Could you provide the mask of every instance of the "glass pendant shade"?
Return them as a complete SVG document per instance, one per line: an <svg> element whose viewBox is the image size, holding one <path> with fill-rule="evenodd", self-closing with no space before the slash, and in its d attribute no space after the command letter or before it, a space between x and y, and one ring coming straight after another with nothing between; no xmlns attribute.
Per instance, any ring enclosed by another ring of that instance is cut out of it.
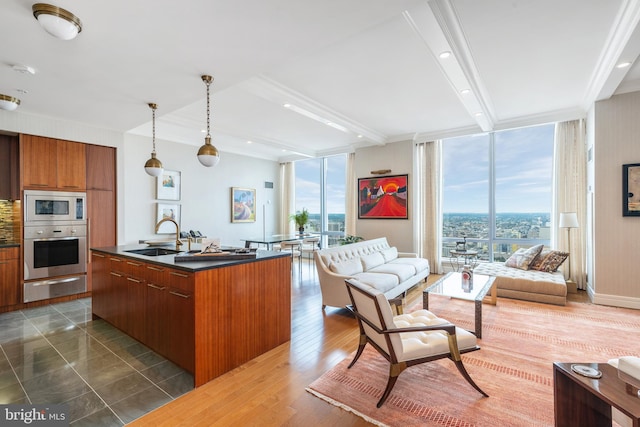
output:
<svg viewBox="0 0 640 427"><path fill-rule="evenodd" d="M41 3L37 3L32 6L33 14L40 24L48 33L57 38L63 40L70 40L75 38L82 29L82 25L80 19L70 12L64 9L52 5Z"/></svg>
<svg viewBox="0 0 640 427"><path fill-rule="evenodd" d="M157 108L157 105L153 103L148 103L149 106L152 110L152 132L153 149L151 153L151 158L147 160L144 166L145 171L148 175L156 177L160 176L163 172L163 166L161 161L156 157L155 142L155 112Z"/></svg>
<svg viewBox="0 0 640 427"><path fill-rule="evenodd" d="M216 147L211 144L211 137L207 136L205 139L205 144L202 146L200 148L197 155L199 161L203 166L210 167L216 166L220 159L220 155Z"/></svg>
<svg viewBox="0 0 640 427"><path fill-rule="evenodd" d="M10 111L14 111L20 104L20 100L16 98L6 95L0 94L0 109Z"/></svg>

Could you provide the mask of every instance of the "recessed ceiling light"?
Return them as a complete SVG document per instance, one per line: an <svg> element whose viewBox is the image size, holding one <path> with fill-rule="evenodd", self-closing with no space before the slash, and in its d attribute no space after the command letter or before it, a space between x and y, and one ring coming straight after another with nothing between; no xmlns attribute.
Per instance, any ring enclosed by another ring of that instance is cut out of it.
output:
<svg viewBox="0 0 640 427"><path fill-rule="evenodd" d="M470 89L464 89L459 92L464 95L470 93Z"/></svg>
<svg viewBox="0 0 640 427"><path fill-rule="evenodd" d="M631 62L621 62L623 63L619 63L616 67L617 68L625 68L630 66L631 64Z"/></svg>
<svg viewBox="0 0 640 427"><path fill-rule="evenodd" d="M247 140L247 144L252 144L253 142L249 140L248 142Z"/></svg>
<svg viewBox="0 0 640 427"><path fill-rule="evenodd" d="M449 51L445 51L441 53L440 52L439 56L441 59L445 59L450 57L451 56L451 52Z"/></svg>
<svg viewBox="0 0 640 427"><path fill-rule="evenodd" d="M201 129L201 133L206 133L206 129Z"/></svg>
<svg viewBox="0 0 640 427"><path fill-rule="evenodd" d="M283 107L286 108L290 108L291 106L291 104L287 103L283 104Z"/></svg>
<svg viewBox="0 0 640 427"><path fill-rule="evenodd" d="M363 135L359 134L356 136L359 138L363 138Z"/></svg>
<svg viewBox="0 0 640 427"><path fill-rule="evenodd" d="M483 113L481 112L477 112L473 115L476 117L484 116L483 115Z"/></svg>

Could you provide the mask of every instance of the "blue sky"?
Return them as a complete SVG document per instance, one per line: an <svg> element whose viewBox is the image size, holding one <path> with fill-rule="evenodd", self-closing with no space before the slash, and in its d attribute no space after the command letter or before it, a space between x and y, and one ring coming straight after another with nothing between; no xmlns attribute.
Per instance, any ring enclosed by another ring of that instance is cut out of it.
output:
<svg viewBox="0 0 640 427"><path fill-rule="evenodd" d="M322 159L311 159L303 161L299 161L295 163L296 171L296 210L300 210L305 206L310 213L320 213L320 169L322 165ZM332 214L338 213L345 214L345 177L346 155L328 157L327 174L327 213Z"/></svg>

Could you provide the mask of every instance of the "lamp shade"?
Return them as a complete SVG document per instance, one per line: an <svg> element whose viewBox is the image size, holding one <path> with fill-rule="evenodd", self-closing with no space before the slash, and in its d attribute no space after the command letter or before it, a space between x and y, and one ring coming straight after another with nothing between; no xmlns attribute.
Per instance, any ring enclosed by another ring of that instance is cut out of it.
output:
<svg viewBox="0 0 640 427"><path fill-rule="evenodd" d="M70 40L76 37L82 30L82 24L79 18L72 13L64 9L52 5L41 3L37 3L32 6L33 15L47 32L57 38L63 40Z"/></svg>
<svg viewBox="0 0 640 427"><path fill-rule="evenodd" d="M578 228L579 226L576 212L563 212L565 213L560 213L559 224L559 228Z"/></svg>
<svg viewBox="0 0 640 427"><path fill-rule="evenodd" d="M0 94L0 109L10 111L14 111L19 105L20 104L20 100L16 98L6 95Z"/></svg>

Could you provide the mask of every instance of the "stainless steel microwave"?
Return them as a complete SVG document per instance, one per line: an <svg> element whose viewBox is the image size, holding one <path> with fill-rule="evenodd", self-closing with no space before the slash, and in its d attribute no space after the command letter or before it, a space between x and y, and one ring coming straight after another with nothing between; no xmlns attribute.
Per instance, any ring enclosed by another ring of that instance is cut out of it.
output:
<svg viewBox="0 0 640 427"><path fill-rule="evenodd" d="M24 190L24 225L37 225L57 223L61 222L80 223L86 222L86 193L82 192L66 192L34 190Z"/></svg>

